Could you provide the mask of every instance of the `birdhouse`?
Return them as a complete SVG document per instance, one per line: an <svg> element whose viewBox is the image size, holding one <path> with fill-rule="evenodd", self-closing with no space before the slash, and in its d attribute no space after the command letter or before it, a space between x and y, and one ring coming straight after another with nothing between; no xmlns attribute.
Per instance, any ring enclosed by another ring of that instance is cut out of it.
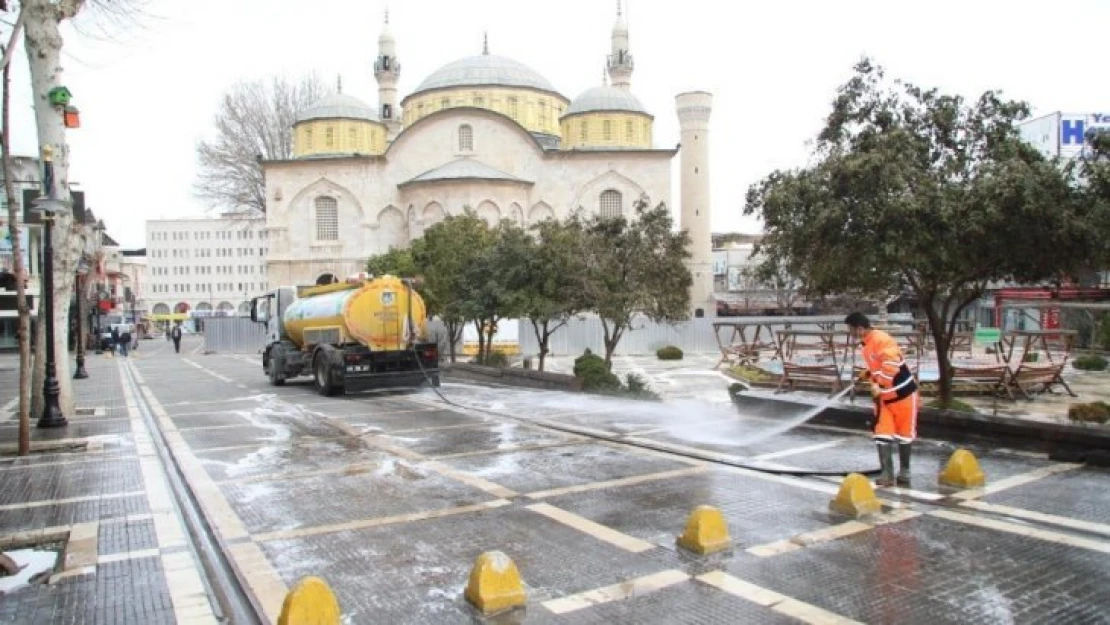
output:
<svg viewBox="0 0 1110 625"><path fill-rule="evenodd" d="M71 92L64 86L59 86L52 89L48 92L48 97L52 105L58 105L63 106L68 105L71 100L72 96Z"/></svg>
<svg viewBox="0 0 1110 625"><path fill-rule="evenodd" d="M64 118L64 126L67 128L80 128L80 123L79 111L76 107L70 106L65 106L63 118Z"/></svg>

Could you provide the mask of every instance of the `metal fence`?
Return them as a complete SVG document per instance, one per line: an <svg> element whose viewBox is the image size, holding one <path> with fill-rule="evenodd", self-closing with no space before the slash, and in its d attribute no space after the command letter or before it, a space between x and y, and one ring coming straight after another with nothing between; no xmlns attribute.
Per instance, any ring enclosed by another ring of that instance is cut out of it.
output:
<svg viewBox="0 0 1110 625"><path fill-rule="evenodd" d="M204 327L204 333L205 351L223 353L257 353L263 349L266 339L266 324L256 323L245 317L213 317L205 320Z"/></svg>
<svg viewBox="0 0 1110 625"><path fill-rule="evenodd" d="M644 318L633 322L632 327L623 334L616 348L616 355L650 354L667 345L677 346L687 353L715 353L719 351L712 324L713 318L697 318L676 324L656 323ZM604 353L604 331L600 318L592 317L574 317L564 326L556 331L549 340L549 350L554 355L579 355L587 348L597 353ZM518 338L522 354L538 354L539 346L531 322L525 319L519 321Z"/></svg>

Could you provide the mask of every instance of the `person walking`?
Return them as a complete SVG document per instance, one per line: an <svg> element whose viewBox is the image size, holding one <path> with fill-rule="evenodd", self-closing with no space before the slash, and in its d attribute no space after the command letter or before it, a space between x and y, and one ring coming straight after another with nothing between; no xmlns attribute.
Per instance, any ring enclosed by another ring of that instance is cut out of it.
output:
<svg viewBox="0 0 1110 625"><path fill-rule="evenodd" d="M871 394L875 401L876 419L873 437L877 447L881 468L881 475L876 481L877 486L909 485L912 444L915 439L920 396L918 384L905 361L901 350L894 338L885 332L872 328L869 319L861 312L852 312L845 320L853 337L860 341L865 370L860 376L862 380L871 382ZM898 447L899 471L895 479L893 465L893 447L896 442Z"/></svg>
<svg viewBox="0 0 1110 625"><path fill-rule="evenodd" d="M111 352L114 356L117 352L120 339L120 335L119 331L117 327L113 326L110 331L111 343Z"/></svg>
<svg viewBox="0 0 1110 625"><path fill-rule="evenodd" d="M181 327L180 324L176 324L170 331L170 335L173 342L176 353L180 353L180 346L182 335Z"/></svg>
<svg viewBox="0 0 1110 625"><path fill-rule="evenodd" d="M119 338L120 354L126 358L132 342L132 336L130 330L125 327Z"/></svg>

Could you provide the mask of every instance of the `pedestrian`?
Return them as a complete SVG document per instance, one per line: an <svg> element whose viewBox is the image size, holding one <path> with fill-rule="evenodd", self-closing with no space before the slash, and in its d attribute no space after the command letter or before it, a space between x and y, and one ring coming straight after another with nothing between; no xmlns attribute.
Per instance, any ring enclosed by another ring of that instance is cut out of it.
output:
<svg viewBox="0 0 1110 625"><path fill-rule="evenodd" d="M182 334L180 324L176 324L171 331L171 338L173 342L176 353L180 353L180 345Z"/></svg>
<svg viewBox="0 0 1110 625"><path fill-rule="evenodd" d="M127 357L132 340L132 336L130 331L126 326L119 338L120 352L122 356Z"/></svg>
<svg viewBox="0 0 1110 625"><path fill-rule="evenodd" d="M113 326L110 331L111 351L114 356L116 354L120 339L120 335L118 327Z"/></svg>
<svg viewBox="0 0 1110 625"><path fill-rule="evenodd" d="M909 485L912 442L915 438L920 396L918 385L905 360L901 350L894 338L885 332L872 328L868 318L860 312L852 312L845 320L853 337L860 341L865 370L861 375L862 380L871 382L871 394L875 401L876 419L873 435L877 448L881 467L881 475L876 481L877 486ZM896 442L898 446L899 472L895 480L893 465L893 446Z"/></svg>

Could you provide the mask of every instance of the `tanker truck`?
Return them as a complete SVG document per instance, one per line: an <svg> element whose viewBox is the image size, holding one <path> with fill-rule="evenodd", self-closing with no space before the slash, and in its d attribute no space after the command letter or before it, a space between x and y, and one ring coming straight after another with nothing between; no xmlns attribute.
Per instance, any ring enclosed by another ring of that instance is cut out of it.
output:
<svg viewBox="0 0 1110 625"><path fill-rule="evenodd" d="M251 300L251 320L266 325L267 337L262 359L263 370L273 386L283 385L286 380L303 374L312 375L317 392L325 396L383 388L413 388L424 384L439 385L438 345L428 337L425 303L409 281L387 275L368 279L311 287L281 287Z"/></svg>

